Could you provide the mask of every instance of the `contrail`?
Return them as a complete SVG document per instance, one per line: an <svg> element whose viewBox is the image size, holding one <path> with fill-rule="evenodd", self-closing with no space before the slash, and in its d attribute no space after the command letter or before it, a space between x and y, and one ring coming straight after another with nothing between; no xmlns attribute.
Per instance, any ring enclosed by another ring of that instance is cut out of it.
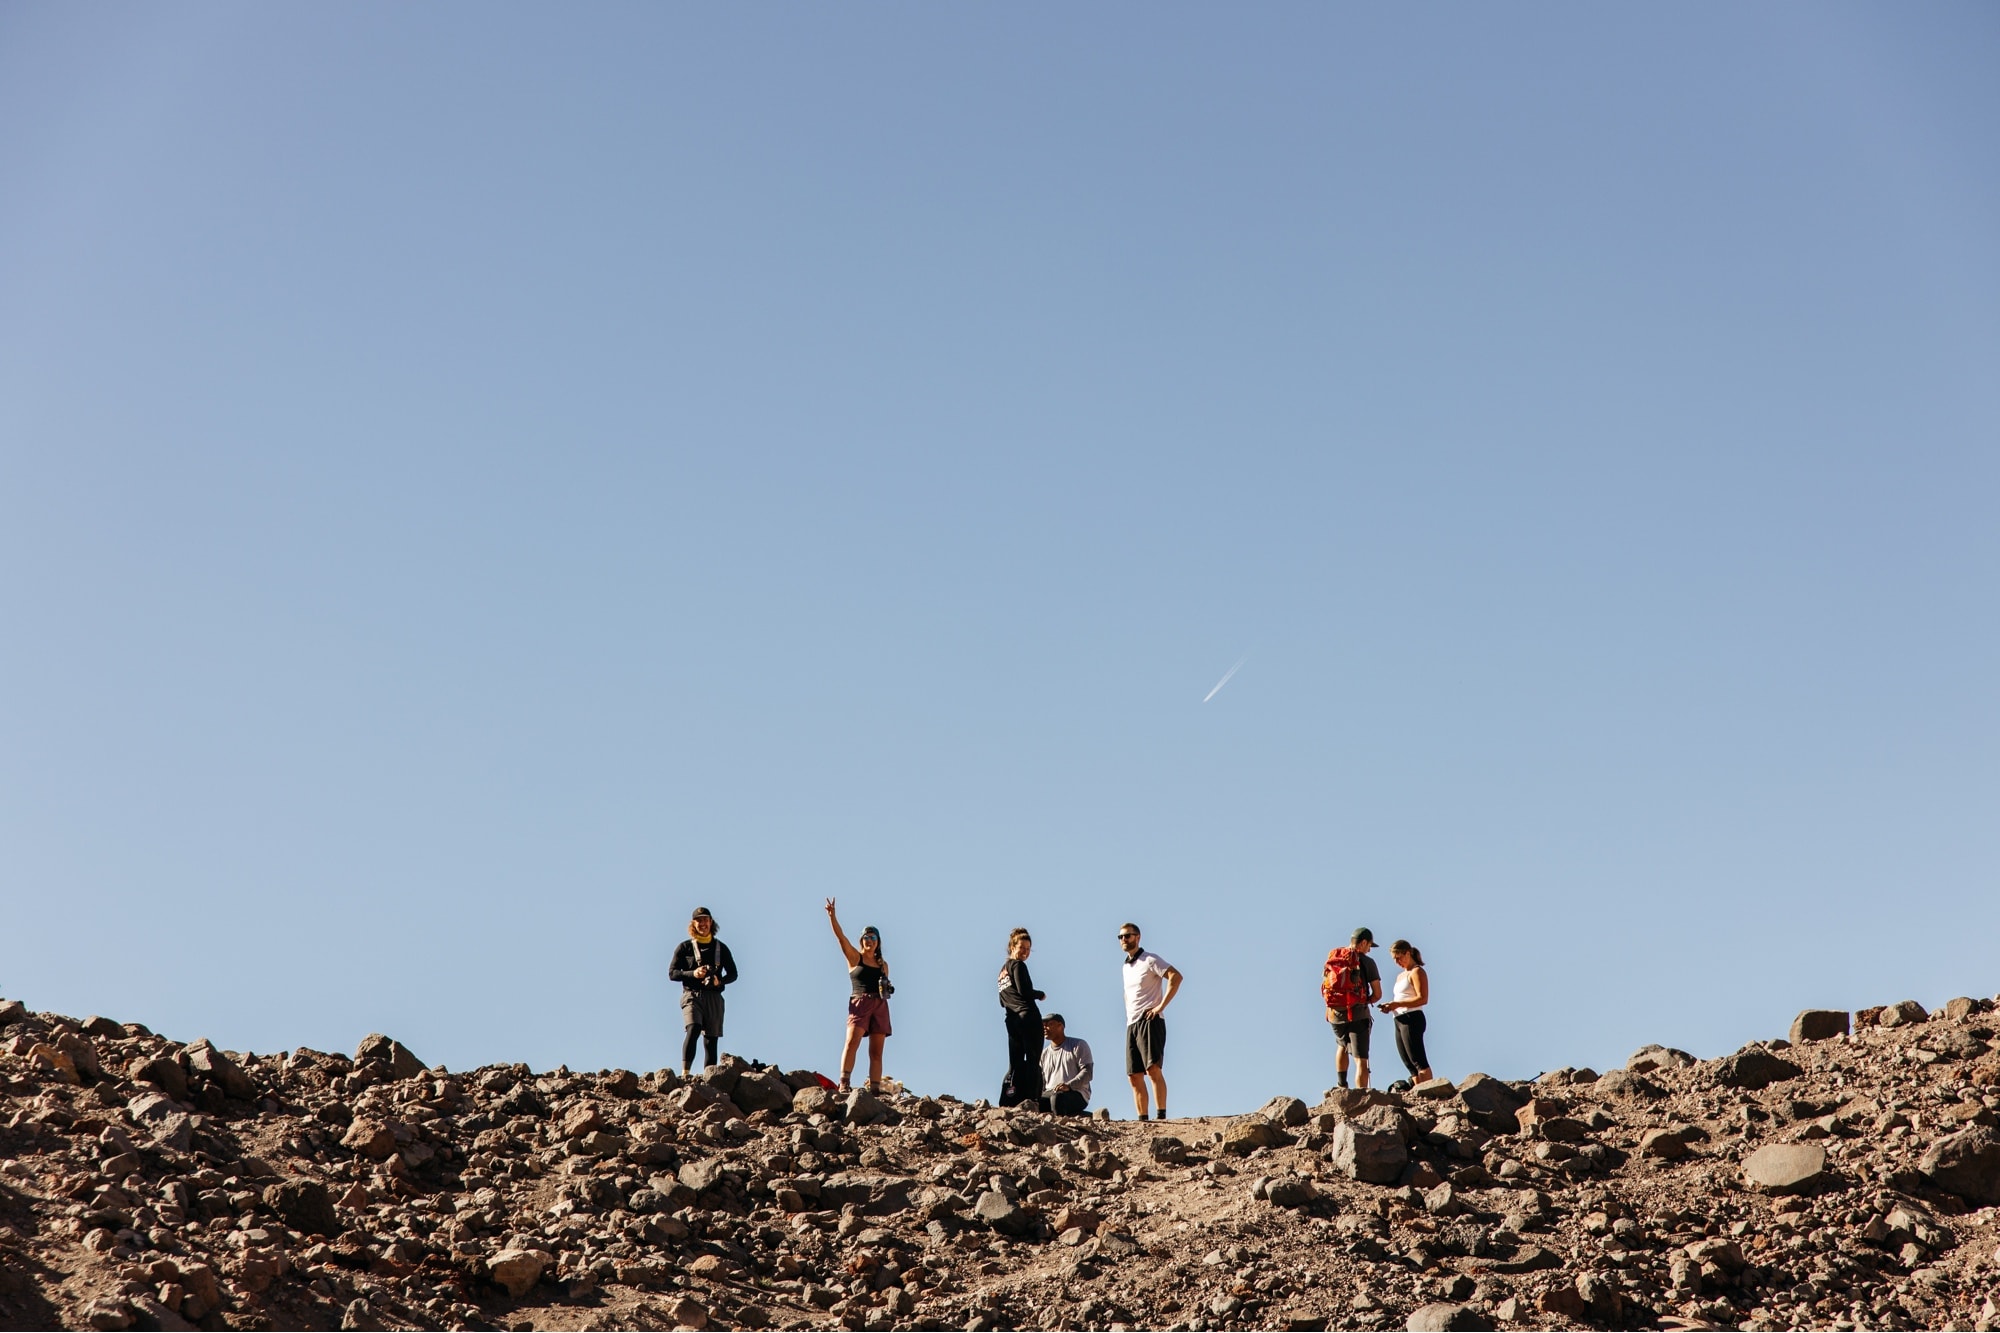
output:
<svg viewBox="0 0 2000 1333"><path fill-rule="evenodd" d="M1247 660L1247 655L1230 668L1201 701L1205 703L1212 699Z"/></svg>

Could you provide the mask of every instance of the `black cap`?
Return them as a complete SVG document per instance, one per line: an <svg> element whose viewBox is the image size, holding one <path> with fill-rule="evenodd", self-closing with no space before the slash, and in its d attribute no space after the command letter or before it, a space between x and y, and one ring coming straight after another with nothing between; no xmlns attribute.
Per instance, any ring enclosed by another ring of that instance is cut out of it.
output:
<svg viewBox="0 0 2000 1333"><path fill-rule="evenodd" d="M1044 1016L1043 1023L1051 1023L1064 1024L1065 1020L1060 1013L1053 1013Z"/></svg>
<svg viewBox="0 0 2000 1333"><path fill-rule="evenodd" d="M713 920L713 915L707 907L703 906L698 906L691 914L691 919L700 918L708 918Z"/></svg>
<svg viewBox="0 0 2000 1333"><path fill-rule="evenodd" d="M1375 943L1374 937L1371 930L1366 927L1360 927L1353 931L1351 938L1351 944L1358 944L1365 941L1371 944Z"/></svg>

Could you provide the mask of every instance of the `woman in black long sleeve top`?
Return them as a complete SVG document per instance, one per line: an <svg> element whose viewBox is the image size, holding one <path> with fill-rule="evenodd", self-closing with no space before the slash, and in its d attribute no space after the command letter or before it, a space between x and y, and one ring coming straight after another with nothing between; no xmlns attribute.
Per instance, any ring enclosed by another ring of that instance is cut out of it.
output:
<svg viewBox="0 0 2000 1333"><path fill-rule="evenodd" d="M1002 1106L1039 1098L1042 1088L1039 1056L1043 1039L1042 1020L1037 1001L1045 997L1043 992L1034 989L1026 961L1032 949L1032 939L1025 928L1015 928L1009 936L1008 957L998 976L999 999L1004 1011L1009 1051L1009 1078L1001 1099Z"/></svg>

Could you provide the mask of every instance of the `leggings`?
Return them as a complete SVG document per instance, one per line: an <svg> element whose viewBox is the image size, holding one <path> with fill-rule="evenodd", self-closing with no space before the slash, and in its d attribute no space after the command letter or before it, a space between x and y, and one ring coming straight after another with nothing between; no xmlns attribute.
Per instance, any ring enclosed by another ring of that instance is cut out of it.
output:
<svg viewBox="0 0 2000 1333"><path fill-rule="evenodd" d="M1421 1011L1399 1011L1395 1015L1395 1034L1398 1053L1413 1078L1419 1071L1430 1067L1425 1049L1424 1036L1427 1025L1426 1015Z"/></svg>
<svg viewBox="0 0 2000 1333"><path fill-rule="evenodd" d="M1009 1071L1013 1096L1016 1102L1040 1098L1043 1086L1040 1065L1040 1050L1044 1039L1039 1015L1018 1015L1008 1010L1005 1015L1009 1052Z"/></svg>

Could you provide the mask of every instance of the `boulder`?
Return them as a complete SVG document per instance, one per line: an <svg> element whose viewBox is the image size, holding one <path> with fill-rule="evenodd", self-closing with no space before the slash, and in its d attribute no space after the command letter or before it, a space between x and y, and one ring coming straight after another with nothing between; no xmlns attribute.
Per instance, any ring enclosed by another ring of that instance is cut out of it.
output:
<svg viewBox="0 0 2000 1333"><path fill-rule="evenodd" d="M1318 1107L1321 1112L1339 1118L1351 1118L1377 1105L1395 1104L1400 1100L1392 1095L1373 1090L1334 1088L1326 1091Z"/></svg>
<svg viewBox="0 0 2000 1333"><path fill-rule="evenodd" d="M1656 1044L1650 1044L1641 1048L1629 1058L1624 1067L1625 1071L1632 1074L1646 1074L1661 1070L1683 1068L1696 1063L1694 1057L1685 1051Z"/></svg>
<svg viewBox="0 0 2000 1333"><path fill-rule="evenodd" d="M536 1284L547 1266L547 1256L538 1250L507 1248L486 1259L486 1268L489 1278L506 1290L511 1298L519 1301Z"/></svg>
<svg viewBox="0 0 2000 1333"><path fill-rule="evenodd" d="M1309 1117L1309 1110L1302 1100L1294 1097L1280 1096L1274 1098L1259 1110L1256 1114L1276 1124L1289 1128L1296 1128L1304 1125Z"/></svg>
<svg viewBox="0 0 2000 1333"><path fill-rule="evenodd" d="M1336 1127L1327 1156L1332 1165L1350 1179L1368 1183L1390 1185L1398 1181L1409 1160L1408 1147L1399 1133L1346 1121Z"/></svg>
<svg viewBox="0 0 2000 1333"><path fill-rule="evenodd" d="M257 1086L241 1068L223 1052L205 1040L186 1048L184 1055L189 1072L207 1078L221 1088L226 1095L242 1100L253 1100L260 1094Z"/></svg>
<svg viewBox="0 0 2000 1333"><path fill-rule="evenodd" d="M1800 1012L1789 1029L1789 1041L1795 1046L1849 1034L1851 1017L1848 1011L1809 1009Z"/></svg>
<svg viewBox="0 0 2000 1333"><path fill-rule="evenodd" d="M54 1045L70 1057L74 1068L84 1082L93 1082L102 1077L102 1066L95 1046L83 1037L74 1033L63 1033L55 1038Z"/></svg>
<svg viewBox="0 0 2000 1333"><path fill-rule="evenodd" d="M1985 1009L1985 1002L1969 997L1956 997L1947 1001L1940 1011L1946 1020L1953 1022L1962 1022Z"/></svg>
<svg viewBox="0 0 2000 1333"><path fill-rule="evenodd" d="M138 1082L149 1084L175 1100L185 1100L188 1095L188 1083L186 1074L177 1060L164 1056L142 1061L128 1071L131 1078Z"/></svg>
<svg viewBox="0 0 2000 1333"><path fill-rule="evenodd" d="M1260 1148L1289 1146L1294 1138L1276 1124L1260 1115L1236 1117L1225 1126L1219 1150L1224 1153L1242 1156Z"/></svg>
<svg viewBox="0 0 2000 1333"><path fill-rule="evenodd" d="M377 1060L387 1064L392 1078L402 1080L425 1072L426 1065L402 1044L380 1033L371 1033L358 1044L354 1058L357 1062Z"/></svg>
<svg viewBox="0 0 2000 1333"><path fill-rule="evenodd" d="M697 1195L721 1187L729 1177L739 1174L742 1169L720 1158L711 1158L682 1165L677 1172L678 1182Z"/></svg>
<svg viewBox="0 0 2000 1333"><path fill-rule="evenodd" d="M1274 1206L1286 1208L1302 1208L1310 1205L1318 1199L1318 1193L1310 1178L1292 1175L1272 1179L1267 1185L1264 1197Z"/></svg>
<svg viewBox="0 0 2000 1333"><path fill-rule="evenodd" d="M1642 1156L1651 1157L1667 1161L1676 1161L1687 1157L1690 1151L1683 1131L1676 1128L1655 1128L1645 1131L1640 1140L1640 1152Z"/></svg>
<svg viewBox="0 0 2000 1333"><path fill-rule="evenodd" d="M1495 1322L1479 1306L1459 1303L1435 1302L1416 1308L1407 1319L1406 1328L1411 1333L1456 1333L1460 1331L1492 1330Z"/></svg>
<svg viewBox="0 0 2000 1333"><path fill-rule="evenodd" d="M262 1201L291 1228L304 1234L331 1237L339 1235L343 1229L331 1196L323 1183L296 1177L266 1187L262 1193Z"/></svg>
<svg viewBox="0 0 2000 1333"><path fill-rule="evenodd" d="M396 1151L396 1140L392 1129L383 1121L370 1117L356 1117L342 1136L341 1144L361 1155L377 1160L384 1160Z"/></svg>
<svg viewBox="0 0 2000 1333"><path fill-rule="evenodd" d="M600 1109L595 1104L584 1102L572 1107L561 1119L559 1131L564 1138L577 1139L602 1128L605 1123Z"/></svg>
<svg viewBox="0 0 2000 1333"><path fill-rule="evenodd" d="M1665 1095L1664 1090L1657 1084L1642 1075L1628 1070L1619 1069L1609 1071L1598 1078L1592 1086L1595 1093L1611 1097L1656 1099Z"/></svg>
<svg viewBox="0 0 2000 1333"><path fill-rule="evenodd" d="M793 1111L803 1115L822 1114L837 1120L843 1112L835 1098L835 1094L817 1085L813 1084L798 1090L792 1098L791 1107Z"/></svg>
<svg viewBox="0 0 2000 1333"><path fill-rule="evenodd" d="M691 1296L684 1295L668 1303L664 1313L677 1329L696 1330L707 1328L709 1322L709 1310Z"/></svg>
<svg viewBox="0 0 2000 1333"><path fill-rule="evenodd" d="M1457 1088L1449 1079L1434 1078L1413 1086L1410 1090L1411 1095L1423 1100L1444 1100L1456 1095Z"/></svg>
<svg viewBox="0 0 2000 1333"><path fill-rule="evenodd" d="M793 1108L794 1094L787 1084L774 1073L753 1070L742 1074L738 1079L730 1096L746 1114L762 1110L781 1112Z"/></svg>
<svg viewBox="0 0 2000 1333"><path fill-rule="evenodd" d="M875 1095L864 1089L857 1088L851 1091L845 1100L844 1119L849 1125L866 1126L881 1123L891 1119L892 1113L888 1105Z"/></svg>
<svg viewBox="0 0 2000 1333"><path fill-rule="evenodd" d="M1919 1163L1919 1171L1937 1187L1979 1206L2000 1205L2000 1132L1989 1126L1976 1124L1940 1140L1931 1146Z"/></svg>
<svg viewBox="0 0 2000 1333"><path fill-rule="evenodd" d="M973 1218L1005 1235L1019 1238L1033 1234L1036 1228L1037 1216L994 1189L981 1192L973 1210Z"/></svg>
<svg viewBox="0 0 2000 1333"><path fill-rule="evenodd" d="M1878 1014L1876 1021L1879 1026L1890 1028L1921 1023L1927 1020L1929 1014L1920 1003L1914 1000L1906 1000L1884 1007Z"/></svg>
<svg viewBox="0 0 2000 1333"><path fill-rule="evenodd" d="M1473 1073L1457 1086L1457 1093L1468 1109L1475 1123L1495 1132L1512 1133L1517 1129L1516 1110L1530 1100L1530 1095L1484 1073Z"/></svg>
<svg viewBox="0 0 2000 1333"><path fill-rule="evenodd" d="M734 1091L742 1076L750 1070L746 1062L739 1057L723 1053L717 1063L706 1067L699 1076L700 1080L723 1095L735 1100Z"/></svg>
<svg viewBox="0 0 2000 1333"><path fill-rule="evenodd" d="M1772 1193L1789 1193L1810 1188L1826 1177L1826 1155L1824 1147L1811 1143L1768 1144L1756 1150L1743 1163L1745 1178L1754 1187Z"/></svg>
<svg viewBox="0 0 2000 1333"><path fill-rule="evenodd" d="M1753 1045L1717 1062L1715 1073L1718 1082L1725 1086L1753 1091L1762 1089L1773 1083L1798 1077L1804 1072L1800 1066L1761 1047Z"/></svg>

